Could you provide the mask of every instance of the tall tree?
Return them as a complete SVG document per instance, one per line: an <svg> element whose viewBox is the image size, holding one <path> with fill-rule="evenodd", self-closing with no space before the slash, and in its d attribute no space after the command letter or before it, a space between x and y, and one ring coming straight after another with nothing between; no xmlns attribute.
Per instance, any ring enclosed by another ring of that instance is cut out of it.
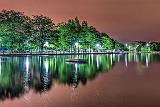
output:
<svg viewBox="0 0 160 107"><path fill-rule="evenodd" d="M52 20L48 17L42 15L38 16L39 15L35 16L34 17L32 21L33 27L32 43L34 44L41 49L41 53L42 51L43 53L44 45L46 42L50 42L51 40L52 38L53 40L54 34L55 26L53 25L55 25Z"/></svg>
<svg viewBox="0 0 160 107"><path fill-rule="evenodd" d="M30 18L26 16L21 12L19 12L12 10L9 11L3 10L0 15L1 19L0 20L0 24L1 28L0 28L1 33L1 37L3 41L7 47L8 48L12 50L20 51L24 49L21 49L24 47L24 43L27 38L28 35L26 34L29 34L27 26L28 26Z"/></svg>

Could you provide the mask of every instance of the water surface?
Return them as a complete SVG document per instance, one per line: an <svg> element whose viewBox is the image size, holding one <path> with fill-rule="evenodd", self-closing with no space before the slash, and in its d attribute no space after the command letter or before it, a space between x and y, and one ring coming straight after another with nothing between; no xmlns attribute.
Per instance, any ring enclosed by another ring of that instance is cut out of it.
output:
<svg viewBox="0 0 160 107"><path fill-rule="evenodd" d="M160 55L156 54L133 54L119 54L85 55L73 55L41 56L30 56L8 57L0 56L0 106L5 107L10 107L8 106L17 107L27 107L31 106L36 107L99 107L97 106L104 107L159 107L160 105L159 98L160 100ZM69 59L72 58L83 58L88 60L88 62L84 64L72 63L66 63L64 59Z"/></svg>

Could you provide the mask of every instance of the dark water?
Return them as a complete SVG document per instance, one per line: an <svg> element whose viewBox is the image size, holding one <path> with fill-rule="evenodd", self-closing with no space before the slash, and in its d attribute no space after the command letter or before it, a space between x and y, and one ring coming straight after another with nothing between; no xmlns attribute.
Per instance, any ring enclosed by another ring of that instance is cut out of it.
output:
<svg viewBox="0 0 160 107"><path fill-rule="evenodd" d="M97 107L160 107L160 55L156 54L116 54L109 55L72 55L62 56L36 56L4 57L0 57L0 107L33 107ZM65 61L65 59L69 59L71 58L84 58L88 60L87 64L67 63Z"/></svg>

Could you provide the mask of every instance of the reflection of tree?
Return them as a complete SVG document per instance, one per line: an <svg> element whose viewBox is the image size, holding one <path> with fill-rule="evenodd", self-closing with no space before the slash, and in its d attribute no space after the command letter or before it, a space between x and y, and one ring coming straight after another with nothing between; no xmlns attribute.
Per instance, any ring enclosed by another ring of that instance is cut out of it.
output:
<svg viewBox="0 0 160 107"><path fill-rule="evenodd" d="M98 59L97 60L97 55L83 55L77 56L69 55L67 56L46 57L41 56L33 57L12 57L0 58L1 63L0 72L1 70L0 81L0 99L5 100L3 99L9 98L13 99L11 98L19 97L25 93L26 93L31 89L32 89L39 93L49 90L51 88L53 80L57 81L60 84L68 85L73 87L76 88L80 82L84 85L86 84L88 80L92 80L93 79L101 72L107 71L110 69L114 62L110 61L111 59L110 55L104 56L106 55L102 55L98 56L100 58ZM83 58L88 59L88 63L86 64L71 64L64 62L66 61L64 60L70 58ZM99 64L97 68L97 63Z"/></svg>
<svg viewBox="0 0 160 107"><path fill-rule="evenodd" d="M125 56L122 56L122 59L125 60L125 59L130 62L142 63L143 64L147 66L149 65L147 64L160 62L160 55L156 54L146 53L130 53L126 56L128 57L126 59Z"/></svg>
<svg viewBox="0 0 160 107"><path fill-rule="evenodd" d="M4 60L1 63L1 68L0 83L0 98L1 100L5 100L6 98L10 98L12 99L16 97L20 97L24 92L22 78L23 80L23 78L19 69L19 60L18 60L15 58L10 58L10 60L7 60L6 58L4 58L0 60ZM13 62L14 60L14 64ZM6 60L8 61L5 61Z"/></svg>
<svg viewBox="0 0 160 107"><path fill-rule="evenodd" d="M31 88L34 88L36 92L42 92L46 91L51 88L51 83L52 81L50 79L49 64L48 59L46 59L43 57L39 57L38 62L40 63L33 65L35 66L39 66L34 68L38 68L36 69L37 73L35 74L39 76L38 78L36 75L36 78L33 77L33 81L34 80L32 84L33 84L33 87Z"/></svg>
<svg viewBox="0 0 160 107"><path fill-rule="evenodd" d="M108 70L112 68L116 63L120 61L124 61L124 60L129 62L131 61L138 62L146 64L147 67L149 63L157 62L158 61L159 63L160 56L158 55L144 54L135 54L121 55L117 55L112 54L108 55L78 55L56 56L39 56L17 57L0 57L0 100L4 100L7 98L14 99L12 98L19 97L26 93L31 89L32 89L37 93L41 93L46 91L50 89L54 81L60 84L64 85L68 85L75 88L80 84L86 85L88 80L93 80L97 77L99 73L108 72ZM72 58L81 58L88 59L88 63L84 64L67 63L66 64L65 59L69 59Z"/></svg>
<svg viewBox="0 0 160 107"><path fill-rule="evenodd" d="M81 83L85 85L87 82L87 80L91 80L95 78L98 74L99 73L104 71L108 71L111 67L113 64L112 65L110 59L110 55L108 56L103 55L99 56L104 58L99 58L102 59L100 60L102 61L98 60L99 65L99 69L97 66L97 62L96 57L98 55L92 55L94 56L90 55L91 56L85 55L87 56L77 56L80 58L82 57L88 59L88 63L86 64L67 64L65 63L65 59L66 57L62 58L57 58L57 63L56 70L50 71L56 75L54 78L59 84L64 84L69 85L75 87L77 87L78 84ZM67 58L70 58L70 56L66 56L68 57Z"/></svg>

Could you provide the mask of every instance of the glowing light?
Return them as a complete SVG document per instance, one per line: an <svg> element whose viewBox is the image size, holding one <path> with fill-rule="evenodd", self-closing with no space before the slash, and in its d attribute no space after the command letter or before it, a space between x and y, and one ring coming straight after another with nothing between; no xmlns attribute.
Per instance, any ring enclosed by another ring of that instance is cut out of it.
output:
<svg viewBox="0 0 160 107"><path fill-rule="evenodd" d="M111 66L113 63L112 55L113 55L112 53L110 57L111 62Z"/></svg>
<svg viewBox="0 0 160 107"><path fill-rule="evenodd" d="M147 46L149 46L148 42L146 45Z"/></svg>
<svg viewBox="0 0 160 107"><path fill-rule="evenodd" d="M127 68L128 65L128 58L126 53L125 58L125 64Z"/></svg>
<svg viewBox="0 0 160 107"><path fill-rule="evenodd" d="M97 48L101 46L98 42L96 45Z"/></svg>
<svg viewBox="0 0 160 107"><path fill-rule="evenodd" d="M46 60L45 63L45 69L47 73L49 69L49 67L48 60Z"/></svg>
<svg viewBox="0 0 160 107"><path fill-rule="evenodd" d="M75 64L76 73L78 70L78 66L79 65Z"/></svg>
<svg viewBox="0 0 160 107"><path fill-rule="evenodd" d="M139 62L137 54L136 55L136 62Z"/></svg>
<svg viewBox="0 0 160 107"><path fill-rule="evenodd" d="M29 68L29 58L27 56L25 64L26 66L26 70L28 74Z"/></svg>
<svg viewBox="0 0 160 107"><path fill-rule="evenodd" d="M117 55L113 54L113 60L115 61L116 56Z"/></svg>
<svg viewBox="0 0 160 107"><path fill-rule="evenodd" d="M97 64L97 68L99 68L99 58L98 54L96 60Z"/></svg>
<svg viewBox="0 0 160 107"><path fill-rule="evenodd" d="M45 42L44 46L48 47L49 45L49 43L47 42Z"/></svg>
<svg viewBox="0 0 160 107"><path fill-rule="evenodd" d="M75 44L76 48L79 44L77 41Z"/></svg>
<svg viewBox="0 0 160 107"><path fill-rule="evenodd" d="M118 53L118 63L120 60L120 55Z"/></svg>
<svg viewBox="0 0 160 107"><path fill-rule="evenodd" d="M146 54L146 67L148 67L148 62L149 64L148 60L148 56Z"/></svg>
<svg viewBox="0 0 160 107"><path fill-rule="evenodd" d="M134 60L136 63L136 53L134 53Z"/></svg>
<svg viewBox="0 0 160 107"><path fill-rule="evenodd" d="M25 65L26 71L24 73L24 86L25 92L28 92L29 90L29 82L28 84L30 76L29 67L30 63L29 65L29 59L30 58L26 57Z"/></svg>

